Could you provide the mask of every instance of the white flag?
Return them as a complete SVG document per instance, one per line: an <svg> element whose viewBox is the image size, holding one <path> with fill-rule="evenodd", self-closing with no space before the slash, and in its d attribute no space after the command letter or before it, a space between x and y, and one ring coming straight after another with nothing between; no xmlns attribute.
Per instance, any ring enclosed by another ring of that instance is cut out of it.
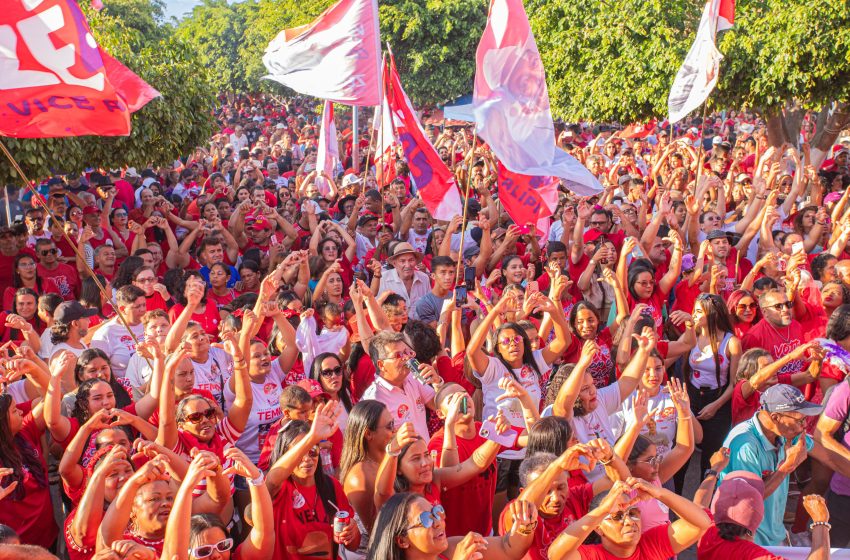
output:
<svg viewBox="0 0 850 560"><path fill-rule="evenodd" d="M380 104L380 39L377 0L339 0L310 24L280 32L270 43L263 57L263 62L269 73L265 78L274 80L300 93L349 105L372 106Z"/></svg>
<svg viewBox="0 0 850 560"><path fill-rule="evenodd" d="M340 161L339 147L334 119L333 101L325 101L322 118L316 162L316 171L320 174L316 176L315 184L322 195L327 196L330 194L330 185L326 178L320 175L323 171L328 177L334 178Z"/></svg>
<svg viewBox="0 0 850 560"><path fill-rule="evenodd" d="M715 38L718 22L718 0L709 0L705 6L696 38L674 80L668 99L669 121L672 124L681 120L704 103L716 85L719 72L719 66L723 56L716 47Z"/></svg>

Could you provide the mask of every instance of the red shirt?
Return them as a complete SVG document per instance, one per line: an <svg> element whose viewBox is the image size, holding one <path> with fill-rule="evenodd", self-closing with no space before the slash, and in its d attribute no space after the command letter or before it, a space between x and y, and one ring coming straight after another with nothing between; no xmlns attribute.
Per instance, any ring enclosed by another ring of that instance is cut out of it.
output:
<svg viewBox="0 0 850 560"><path fill-rule="evenodd" d="M750 328L742 341L743 352L753 348L762 348L769 352L774 360L779 359L807 341L804 337L800 323L793 319L789 327L776 327L765 319ZM781 369L780 373L792 374L804 371L809 366L804 360L794 360Z"/></svg>
<svg viewBox="0 0 850 560"><path fill-rule="evenodd" d="M154 292L150 297L146 296L146 311L158 310L156 309L167 311L168 309L168 304L164 299L159 292L154 291Z"/></svg>
<svg viewBox="0 0 850 560"><path fill-rule="evenodd" d="M668 535L668 525L664 524L649 530L642 534L636 550L631 556L622 558L614 555L606 551L601 544L593 545L581 545L578 550L582 560L667 560L675 556Z"/></svg>
<svg viewBox="0 0 850 560"><path fill-rule="evenodd" d="M40 487L30 471L24 470L23 481L18 485L23 487L23 499L15 499L15 492L4 499L0 508L0 523L10 526L20 535L22 544L38 545L47 548L51 547L57 536L58 530L54 521L52 504L48 486ZM47 478L47 468L42 451L41 436L43 432L36 424L31 412L24 416L21 430L18 434L34 449L46 481Z"/></svg>
<svg viewBox="0 0 850 560"><path fill-rule="evenodd" d="M210 336L211 342L218 342L218 325L220 321L220 316L217 305L211 298L207 298L204 308L196 312L191 316L191 320L200 324L204 331ZM185 307L183 304L175 304L168 312L172 325Z"/></svg>
<svg viewBox="0 0 850 560"><path fill-rule="evenodd" d="M592 484L585 484L580 486L570 486L566 502L560 516L552 517L539 516L539 521L534 533L534 537L530 548L522 560L549 560L548 551L549 547L565 528L588 513L593 494ZM506 507L501 514L499 522L500 534L505 534L506 518L510 508ZM672 553L664 559L671 557Z"/></svg>
<svg viewBox="0 0 850 560"><path fill-rule="evenodd" d="M615 365L612 356L613 341L610 330L607 326L597 334L595 340L600 349L593 357L592 361L587 371L592 375L594 381L594 385L599 389L606 387L616 380L615 373ZM577 336L573 335L569 346L565 352L563 358L563 363L577 363L581 354L584 341Z"/></svg>
<svg viewBox="0 0 850 560"><path fill-rule="evenodd" d="M271 466L271 459L280 430L291 421L283 416L271 425L262 443L260 456L258 462L258 467L262 470L267 471ZM337 429L327 441L330 443L331 461L335 469L339 469L343 445L343 435L341 430ZM317 467L322 468L321 464Z"/></svg>
<svg viewBox="0 0 850 560"><path fill-rule="evenodd" d="M713 523L697 543L697 557L701 560L784 560L784 557L778 556L770 552L766 549L752 542L737 538L733 541L728 541L720 538L719 532Z"/></svg>
<svg viewBox="0 0 850 560"><path fill-rule="evenodd" d="M490 535L492 528L492 513L496 484L496 467L495 462L471 480L459 486L441 492L441 502L446 511L446 536L462 536L472 531L484 535ZM476 422L473 437L469 439L456 436L458 458L461 463L471 457L475 450L488 440L477 434L481 426L481 422ZM440 464L444 434L441 428L431 438L428 444L429 451L436 452L436 465Z"/></svg>
<svg viewBox="0 0 850 560"><path fill-rule="evenodd" d="M53 269L48 269L41 264L37 264L37 275L41 279L44 292L49 293L57 293L67 301L76 299L79 294L81 283L77 270L73 267L67 264L59 263L57 267Z"/></svg>
<svg viewBox="0 0 850 560"><path fill-rule="evenodd" d="M643 303L647 305L650 313L655 321L657 331L661 336L663 328L663 318L662 311L666 298L657 285L649 298L639 300L633 298L630 292L627 292L627 299L630 311L634 310L637 304Z"/></svg>
<svg viewBox="0 0 850 560"><path fill-rule="evenodd" d="M275 498L273 503L274 525L276 536L272 560L332 560L334 547L333 538L333 515L327 512L315 486L304 486L296 484L291 477L286 479ZM331 478L335 495L334 504L339 510L348 512L353 523L354 512L340 484L335 478Z"/></svg>

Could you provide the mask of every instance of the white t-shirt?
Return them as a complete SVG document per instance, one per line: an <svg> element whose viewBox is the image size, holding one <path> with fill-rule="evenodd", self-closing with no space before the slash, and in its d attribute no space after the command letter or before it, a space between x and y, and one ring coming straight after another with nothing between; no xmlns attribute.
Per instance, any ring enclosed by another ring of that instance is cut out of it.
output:
<svg viewBox="0 0 850 560"><path fill-rule="evenodd" d="M224 387L232 376L234 371L234 366L232 357L221 348L211 347L209 350L209 354L205 363L200 363L192 360L195 376L194 388L206 390L210 392L226 413L227 409L224 397Z"/></svg>
<svg viewBox="0 0 850 560"><path fill-rule="evenodd" d="M620 395L619 382L614 383L597 391L598 406L594 411L584 416L574 416L572 422L574 435L580 443L585 443L591 440L599 438L605 439L613 447L616 441L612 425L613 421L611 417L617 412L620 406ZM604 467L598 463L593 470L586 473L588 481L592 483L604 475ZM552 416L551 406L543 411L543 416Z"/></svg>
<svg viewBox="0 0 850 560"><path fill-rule="evenodd" d="M148 383L152 375L152 370L143 356L135 352L129 360L126 371L126 377L133 389L133 396L135 400L142 397L145 393L140 389Z"/></svg>
<svg viewBox="0 0 850 560"><path fill-rule="evenodd" d="M356 251L356 255L358 259L362 261L366 254L371 250L375 248L375 244L365 236L358 232L355 233ZM356 219L353 215L350 219ZM368 263L364 263L364 267L368 265Z"/></svg>
<svg viewBox="0 0 850 560"><path fill-rule="evenodd" d="M243 451L255 464L259 461L260 453L272 424L282 416L280 404L280 398L283 388L283 376L278 368L271 368L262 383L250 382L253 398L252 408L246 426L237 441L237 447ZM235 399L235 394L230 388L229 381L224 388L225 403L228 410L232 405Z"/></svg>
<svg viewBox="0 0 850 560"><path fill-rule="evenodd" d="M648 398L648 412L656 411L653 419L642 428L641 434L649 438L656 446L658 454L663 457L671 450L675 441L677 426L677 412L666 386L662 386L658 394ZM625 432L628 426L635 422L634 409L634 401L636 396L633 392L622 404L619 410L612 418L612 425L616 438L619 439Z"/></svg>
<svg viewBox="0 0 850 560"><path fill-rule="evenodd" d="M411 228L408 232L408 237L407 242L418 252L424 254L427 247L427 240L430 232L430 228L423 234L418 234Z"/></svg>
<svg viewBox="0 0 850 560"><path fill-rule="evenodd" d="M46 328L40 336L41 345L38 354L38 356L44 360L49 360L53 353L54 346L51 339L51 328Z"/></svg>
<svg viewBox="0 0 850 560"><path fill-rule="evenodd" d="M82 348L71 347L68 343L63 342L52 346L50 357L51 361L55 355L61 351L68 351L75 355L78 359L85 350L90 347L81 341Z"/></svg>
<svg viewBox="0 0 850 560"><path fill-rule="evenodd" d="M501 401L497 404L494 399L504 393L497 385L502 378L508 378L512 375L498 358L488 356L488 365L483 373L474 372L475 377L481 380L484 403L482 417L487 418L501 410L512 425L522 429L526 428L521 405L518 399L509 399ZM513 370L513 377L526 388L536 407L542 396L541 384L534 370L530 366L524 365ZM541 375L544 377L550 368L543 359L541 350L533 351L533 357ZM498 455L501 459L522 459L525 455L525 450L507 450Z"/></svg>
<svg viewBox="0 0 850 560"><path fill-rule="evenodd" d="M125 377L127 366L131 356L135 353L135 342L121 321L116 317L109 320L100 327L92 338L91 347L103 350L109 357L113 375L117 378ZM144 325L140 323L129 327L140 343L144 338Z"/></svg>

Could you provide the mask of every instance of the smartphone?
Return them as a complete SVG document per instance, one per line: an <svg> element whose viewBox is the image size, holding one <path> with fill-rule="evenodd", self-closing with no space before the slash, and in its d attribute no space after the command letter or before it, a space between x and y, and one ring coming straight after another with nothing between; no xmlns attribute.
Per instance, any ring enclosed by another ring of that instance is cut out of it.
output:
<svg viewBox="0 0 850 560"><path fill-rule="evenodd" d="M468 303L468 291L466 286L457 286L455 289L455 303L456 307L460 308Z"/></svg>
<svg viewBox="0 0 850 560"><path fill-rule="evenodd" d="M463 397L461 400L460 406L460 410L461 414L468 414L468 397Z"/></svg>
<svg viewBox="0 0 850 560"><path fill-rule="evenodd" d="M476 270L475 267L465 267L464 274L464 284L467 291L474 291L475 289Z"/></svg>
<svg viewBox="0 0 850 560"><path fill-rule="evenodd" d="M804 243L802 242L798 242L793 244L792 245L792 254L803 253L804 253Z"/></svg>
<svg viewBox="0 0 850 560"><path fill-rule="evenodd" d="M529 234L530 230L530 229L528 225L524 225L522 226L518 226L519 230L522 235L526 235Z"/></svg>
<svg viewBox="0 0 850 560"><path fill-rule="evenodd" d="M479 433L481 437L499 444L505 447L512 447L515 445L519 435L515 428L511 427L509 430L502 434L498 434L495 423L491 420L487 420L482 423Z"/></svg>

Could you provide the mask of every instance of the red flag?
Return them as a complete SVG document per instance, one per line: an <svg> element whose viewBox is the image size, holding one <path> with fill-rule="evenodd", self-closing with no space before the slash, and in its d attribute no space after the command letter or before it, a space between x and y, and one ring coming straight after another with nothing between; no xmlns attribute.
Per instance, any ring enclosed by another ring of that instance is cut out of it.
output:
<svg viewBox="0 0 850 560"><path fill-rule="evenodd" d="M517 225L523 225L536 224L538 236L547 237L550 223L549 217L553 214L558 202L558 179L553 177L529 176L510 172L501 162L497 162L498 172L498 187L499 201Z"/></svg>
<svg viewBox="0 0 850 560"><path fill-rule="evenodd" d="M637 139L645 138L653 132L657 125L657 119L652 119L648 124L633 123L625 128L622 132L621 137Z"/></svg>
<svg viewBox="0 0 850 560"><path fill-rule="evenodd" d="M409 168L412 180L431 215L438 220L450 220L454 216L462 214L463 207L454 176L442 160L426 136L402 87L392 55L390 55L389 62L384 69L384 81L389 109L392 113L396 132L395 136L399 139Z"/></svg>
<svg viewBox="0 0 850 560"><path fill-rule="evenodd" d="M74 0L43 0L39 2L11 0L0 13L0 134L19 138L36 138L90 135L111 136L128 135L130 131L130 114L160 94L136 75L101 49L94 39L84 15Z"/></svg>
<svg viewBox="0 0 850 560"><path fill-rule="evenodd" d="M734 26L735 6L735 0L719 0L718 9L718 14L717 31L721 31L730 29Z"/></svg>

